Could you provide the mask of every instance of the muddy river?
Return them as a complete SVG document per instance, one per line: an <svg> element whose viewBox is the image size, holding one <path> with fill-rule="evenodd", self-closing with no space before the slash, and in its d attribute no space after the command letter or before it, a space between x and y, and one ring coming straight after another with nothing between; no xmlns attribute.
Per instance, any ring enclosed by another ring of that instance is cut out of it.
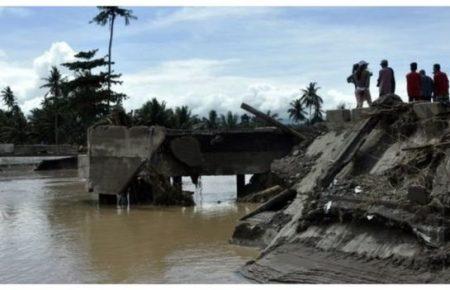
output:
<svg viewBox="0 0 450 290"><path fill-rule="evenodd" d="M235 203L235 185L233 177L202 177L202 191L197 191L195 195L197 206L190 208L173 207L133 206L129 208L118 208L114 206L99 206L95 197L85 192L83 183L77 178L76 171L59 171L40 173L22 169L18 171L3 170L0 174L0 283L245 283L249 282L235 272L238 268L258 254L256 249L237 246L228 243L237 219L253 209L254 205ZM183 179L184 188L194 189L187 179Z"/></svg>

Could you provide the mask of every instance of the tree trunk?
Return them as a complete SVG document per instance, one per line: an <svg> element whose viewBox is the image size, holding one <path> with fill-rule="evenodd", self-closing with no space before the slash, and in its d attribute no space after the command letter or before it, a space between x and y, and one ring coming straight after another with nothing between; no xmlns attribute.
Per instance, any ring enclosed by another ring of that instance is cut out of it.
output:
<svg viewBox="0 0 450 290"><path fill-rule="evenodd" d="M111 62L112 56L111 58L112 50L112 45L114 28L115 16L113 13L112 18L110 24L110 35L108 53L108 109L109 111L109 107L111 98Z"/></svg>
<svg viewBox="0 0 450 290"><path fill-rule="evenodd" d="M312 121L311 123L312 119L311 110L311 106L309 106L309 123L311 126Z"/></svg>

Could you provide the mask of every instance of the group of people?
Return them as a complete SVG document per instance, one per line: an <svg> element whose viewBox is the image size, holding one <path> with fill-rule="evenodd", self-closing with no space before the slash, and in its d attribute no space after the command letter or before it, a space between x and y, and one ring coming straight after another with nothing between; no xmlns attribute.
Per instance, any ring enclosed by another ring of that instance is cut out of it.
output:
<svg viewBox="0 0 450 290"><path fill-rule="evenodd" d="M433 78L427 75L424 69L417 72L417 63L414 62L410 64L411 72L406 75L407 87L407 91L409 102L422 101L449 102L449 81L446 74L442 72L439 64L433 64ZM361 108L366 100L370 107L372 103L370 91L370 79L372 74L368 69L368 63L363 61L353 65L352 74L347 78L347 82L355 84L355 95L357 103L357 108ZM395 78L393 69L389 66L387 60L382 60L380 64L381 68L379 72L379 76L377 82L380 97L389 94L395 93Z"/></svg>

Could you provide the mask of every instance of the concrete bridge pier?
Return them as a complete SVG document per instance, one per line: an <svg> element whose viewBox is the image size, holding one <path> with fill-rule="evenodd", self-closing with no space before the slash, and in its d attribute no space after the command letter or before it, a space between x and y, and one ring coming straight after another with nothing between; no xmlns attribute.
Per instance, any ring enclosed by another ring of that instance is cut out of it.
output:
<svg viewBox="0 0 450 290"><path fill-rule="evenodd" d="M237 174L236 177L236 188L237 196L238 198L242 196L244 194L245 180L245 175L243 174Z"/></svg>

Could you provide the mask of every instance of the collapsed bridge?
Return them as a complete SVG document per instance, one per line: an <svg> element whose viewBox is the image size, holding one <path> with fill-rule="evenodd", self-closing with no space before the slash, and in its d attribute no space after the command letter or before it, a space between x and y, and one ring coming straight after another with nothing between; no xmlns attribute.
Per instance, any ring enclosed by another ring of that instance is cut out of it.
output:
<svg viewBox="0 0 450 290"><path fill-rule="evenodd" d="M296 137L273 127L250 129L197 131L173 130L157 126L148 127L142 126L128 128L123 126L99 126L90 129L88 136L88 154L79 158L79 168L82 176L86 178L88 190L104 198L114 198L125 191L129 183L144 164L150 164L157 172L181 185L181 176L224 175L236 175L238 197L245 184L245 174L253 174L269 172L272 161L287 155L296 143Z"/></svg>

